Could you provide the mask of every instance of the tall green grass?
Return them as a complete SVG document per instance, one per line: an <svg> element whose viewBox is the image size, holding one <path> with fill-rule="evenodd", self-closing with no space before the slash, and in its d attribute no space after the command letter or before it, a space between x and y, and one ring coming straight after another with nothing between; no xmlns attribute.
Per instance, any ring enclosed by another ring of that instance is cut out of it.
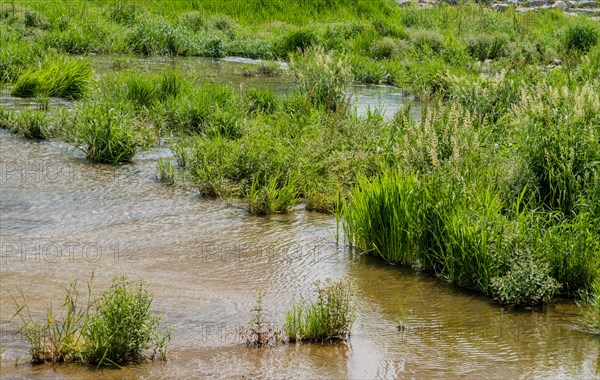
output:
<svg viewBox="0 0 600 380"><path fill-rule="evenodd" d="M92 103L82 109L78 126L76 130L75 142L85 154L86 158L93 162L113 164L131 161L136 152L136 141L130 124L131 122L122 111L111 107L111 104Z"/></svg>
<svg viewBox="0 0 600 380"><path fill-rule="evenodd" d="M45 63L38 69L30 69L22 73L17 79L11 92L11 95L21 97L33 97L39 94L54 97L61 97L76 100L83 97L88 89L92 74L90 63L86 60L67 59L63 59L58 61Z"/></svg>
<svg viewBox="0 0 600 380"><path fill-rule="evenodd" d="M308 51L303 59L293 60L291 64L291 70L300 92L306 97L307 101L317 106L322 106L328 110L335 111L347 104L346 93L351 76L350 68L346 61L345 57L335 57L333 54L326 52L322 49L318 49Z"/></svg>

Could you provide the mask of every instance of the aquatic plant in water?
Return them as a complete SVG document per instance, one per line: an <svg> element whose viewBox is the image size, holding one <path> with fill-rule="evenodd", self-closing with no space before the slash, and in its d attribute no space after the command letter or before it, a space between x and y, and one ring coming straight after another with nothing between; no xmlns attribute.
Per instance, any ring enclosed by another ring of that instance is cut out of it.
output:
<svg viewBox="0 0 600 380"><path fill-rule="evenodd" d="M30 351L33 363L83 362L101 366L111 365L117 366L131 362L144 361L146 350L152 350L150 358L154 359L156 355L163 361L166 357L166 345L170 338L170 330L163 334L158 329L160 318L152 313L150 308L154 296L143 287L147 284L141 279L137 282L132 282L125 277L113 278L111 288L103 292L98 300L92 295L91 280L87 283L88 294L85 302L80 302L80 294L75 280L67 289L63 307L59 314L50 306L46 312L46 322L37 322L33 317L22 290L23 306L13 297L17 310L14 317L18 316L21 321L21 329L30 344Z"/></svg>
<svg viewBox="0 0 600 380"><path fill-rule="evenodd" d="M355 316L351 301L351 291L348 283L342 280L334 281L327 279L323 284L319 282L315 283L317 299L311 303L304 299L294 305L287 313L284 329L291 342L301 341L318 342L327 342L343 340L349 336Z"/></svg>

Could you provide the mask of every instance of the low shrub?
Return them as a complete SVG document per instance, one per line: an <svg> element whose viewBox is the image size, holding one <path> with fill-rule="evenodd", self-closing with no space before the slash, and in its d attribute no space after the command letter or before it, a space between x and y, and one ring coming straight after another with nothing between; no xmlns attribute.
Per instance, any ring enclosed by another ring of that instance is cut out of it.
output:
<svg viewBox="0 0 600 380"><path fill-rule="evenodd" d="M84 343L81 349L82 356L85 361L99 366L106 365L120 365L131 362L138 362L144 359L144 350L153 349L153 357L157 352L164 359L166 352L166 342L170 335L162 335L158 329L160 317L153 314L151 310L153 295L143 287L148 284L141 279L135 283L125 277L113 278L110 288L102 293L96 303L94 312L89 314L81 330L81 334Z"/></svg>
<svg viewBox="0 0 600 380"><path fill-rule="evenodd" d="M550 266L546 263L537 261L527 253L522 253L514 261L506 275L493 278L491 284L492 292L497 300L503 304L528 305L534 305L542 303L549 302L560 287L560 285L555 279L550 276Z"/></svg>

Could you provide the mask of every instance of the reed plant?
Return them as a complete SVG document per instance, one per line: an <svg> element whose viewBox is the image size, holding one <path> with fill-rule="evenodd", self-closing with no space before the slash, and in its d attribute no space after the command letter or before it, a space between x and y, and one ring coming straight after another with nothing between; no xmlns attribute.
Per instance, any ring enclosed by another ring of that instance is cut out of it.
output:
<svg viewBox="0 0 600 380"><path fill-rule="evenodd" d="M348 65L344 56L334 56L334 54L318 47L313 49L308 49L302 58L298 58L291 61L291 71L300 92L306 97L307 101L316 106L323 106L326 110L335 111L343 107L347 103L346 94L347 87L351 78L350 66Z"/></svg>

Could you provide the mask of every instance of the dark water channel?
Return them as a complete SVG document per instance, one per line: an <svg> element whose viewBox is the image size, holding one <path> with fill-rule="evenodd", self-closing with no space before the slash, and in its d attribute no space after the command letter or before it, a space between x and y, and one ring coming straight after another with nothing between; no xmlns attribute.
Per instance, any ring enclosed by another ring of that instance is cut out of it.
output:
<svg viewBox="0 0 600 380"><path fill-rule="evenodd" d="M580 310L571 302L553 303L543 310L508 311L480 296L459 290L434 278L351 254L335 240L336 224L333 216L299 210L286 216L252 217L244 209L216 200L201 199L193 193L159 184L154 177L156 157L163 155L165 149L156 149L137 156L133 164L116 167L87 164L71 146L58 142L30 142L0 130L0 238L2 246L0 274L1 378L65 379L132 378L438 378L597 378L600 374L600 339L580 331ZM28 299L30 309L41 316L50 302L59 307L66 286L77 277L84 283L94 271L95 290L105 289L113 276L145 277L155 295L154 310L163 316L162 325L174 327L168 361L131 366L124 369L97 371L81 366L31 366L28 362L28 346L15 321L8 322L15 311L11 296L17 296L19 286ZM349 343L334 345L285 345L269 349L247 349L235 334L236 327L248 322L258 288L265 292L264 304L273 320L281 321L293 298L310 295L312 282L328 278L349 278L355 291L357 318ZM408 331L396 331L396 318L401 307L407 316ZM397 105L398 99L386 93L384 97ZM223 61L215 65L239 64Z"/></svg>

